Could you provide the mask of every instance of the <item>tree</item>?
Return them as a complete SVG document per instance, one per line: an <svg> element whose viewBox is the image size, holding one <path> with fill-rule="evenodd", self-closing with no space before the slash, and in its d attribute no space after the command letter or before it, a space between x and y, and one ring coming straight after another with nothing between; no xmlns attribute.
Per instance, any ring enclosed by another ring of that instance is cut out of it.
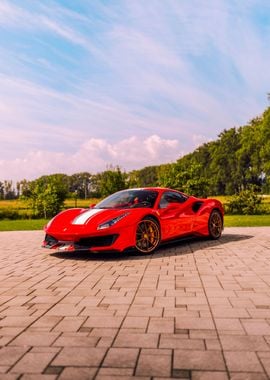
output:
<svg viewBox="0 0 270 380"><path fill-rule="evenodd" d="M259 144L260 157L262 166L262 172L265 179L264 184L263 182L263 187L265 191L270 192L270 106L263 114L263 116L261 124L261 138Z"/></svg>
<svg viewBox="0 0 270 380"><path fill-rule="evenodd" d="M195 162L190 164L187 168L183 167L178 163L178 169L175 182L176 184L175 188L179 189L185 193L199 197L205 197L208 195L209 187L209 181L204 177L203 172L203 166Z"/></svg>
<svg viewBox="0 0 270 380"><path fill-rule="evenodd" d="M11 181L5 180L3 184L3 187L4 199L8 200L13 199L17 198L16 197L15 191L13 186L13 182Z"/></svg>
<svg viewBox="0 0 270 380"><path fill-rule="evenodd" d="M112 168L96 175L95 178L96 195L99 196L104 197L109 195L117 191L127 188L127 186L126 181L127 177L126 173L122 173L119 167L117 166L116 168Z"/></svg>
<svg viewBox="0 0 270 380"><path fill-rule="evenodd" d="M158 169L158 186L170 188L176 188L177 186L176 180L177 170L177 164L173 163L172 164L168 164L160 165Z"/></svg>
<svg viewBox="0 0 270 380"><path fill-rule="evenodd" d="M211 147L211 157L210 172L212 175L213 180L213 184L216 185L216 194L232 194L240 190L241 186L241 178L239 178L238 161L236 153L240 146L239 137L239 132L236 128L232 128L229 130L225 130L219 135L219 139Z"/></svg>
<svg viewBox="0 0 270 380"><path fill-rule="evenodd" d="M4 186L3 182L0 181L0 199L4 199Z"/></svg>
<svg viewBox="0 0 270 380"><path fill-rule="evenodd" d="M36 180L29 183L27 188L25 187L23 191L22 199L26 201L30 207L32 211L34 217L42 217L46 218L51 217L55 215L63 208L66 197L68 193L68 189L67 176L62 174L55 174L53 175L40 177L40 178Z"/></svg>
<svg viewBox="0 0 270 380"><path fill-rule="evenodd" d="M77 198L85 199L89 197L90 196L91 186L91 179L92 175L90 173L86 172L82 172L80 173L76 173L70 176L69 176L68 180L69 184L69 192L74 193L76 193Z"/></svg>
<svg viewBox="0 0 270 380"><path fill-rule="evenodd" d="M130 173L128 175L127 179L129 187L147 187L156 186L158 181L158 166L147 166L140 170L134 170Z"/></svg>

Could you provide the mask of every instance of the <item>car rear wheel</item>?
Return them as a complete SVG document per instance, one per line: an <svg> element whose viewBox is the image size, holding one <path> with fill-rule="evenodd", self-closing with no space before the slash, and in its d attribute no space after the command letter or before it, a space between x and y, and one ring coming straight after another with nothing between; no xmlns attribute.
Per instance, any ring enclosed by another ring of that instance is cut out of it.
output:
<svg viewBox="0 0 270 380"><path fill-rule="evenodd" d="M135 246L137 251L141 253L150 253L154 251L156 249L160 242L160 229L158 224L153 218L149 217L147 217L140 221L137 226L136 233L136 241Z"/></svg>
<svg viewBox="0 0 270 380"><path fill-rule="evenodd" d="M222 216L218 210L213 210L210 215L208 223L209 237L212 239L218 239L221 235L223 228L223 220Z"/></svg>

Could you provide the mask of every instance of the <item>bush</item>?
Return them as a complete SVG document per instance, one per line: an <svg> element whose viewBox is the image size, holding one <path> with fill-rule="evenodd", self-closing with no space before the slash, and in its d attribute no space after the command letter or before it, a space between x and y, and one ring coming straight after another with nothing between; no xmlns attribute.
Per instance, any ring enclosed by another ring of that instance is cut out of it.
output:
<svg viewBox="0 0 270 380"><path fill-rule="evenodd" d="M261 207L261 196L256 193L253 189L246 189L237 194L234 195L227 205L227 210L229 214L237 214L248 215L261 214L263 211Z"/></svg>
<svg viewBox="0 0 270 380"><path fill-rule="evenodd" d="M21 219L22 217L18 211L10 209L1 209L0 212L0 220L7 220L5 219L12 220Z"/></svg>

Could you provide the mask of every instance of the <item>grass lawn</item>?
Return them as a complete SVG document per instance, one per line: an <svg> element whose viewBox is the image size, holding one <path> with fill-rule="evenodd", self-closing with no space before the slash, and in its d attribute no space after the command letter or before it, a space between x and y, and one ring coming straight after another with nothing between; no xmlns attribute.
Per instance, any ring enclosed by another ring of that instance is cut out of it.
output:
<svg viewBox="0 0 270 380"><path fill-rule="evenodd" d="M44 225L47 223L47 219L24 219L26 220L20 219L22 220L0 220L0 231L13 231L34 230L42 230Z"/></svg>
<svg viewBox="0 0 270 380"><path fill-rule="evenodd" d="M225 215L225 227L237 227L270 226L270 215ZM24 220L0 220L0 231L12 231L33 230L42 230L44 225L49 221L45 219L26 219Z"/></svg>
<svg viewBox="0 0 270 380"><path fill-rule="evenodd" d="M263 215L225 215L224 222L225 227L255 227L266 226L270 226L270 214L267 214Z"/></svg>
<svg viewBox="0 0 270 380"><path fill-rule="evenodd" d="M239 227L264 226L270 226L270 213L260 215L225 215L225 227ZM4 219L0 220L0 231L40 230L42 230L43 226L46 224L47 220L43 219L30 219L25 219L12 220ZM2 209L17 210L24 215L29 215L30 211L26 207L25 203L19 200L10 200L6 201L2 200L0 202L0 210ZM100 200L96 199L89 199L83 200L79 199L76 201L73 199L67 199L65 202L65 208L79 207L83 207L87 208L91 204L96 203ZM263 196L263 202L264 206L270 211L270 196ZM229 201L230 197L224 197L214 197L221 200L221 202L225 203Z"/></svg>

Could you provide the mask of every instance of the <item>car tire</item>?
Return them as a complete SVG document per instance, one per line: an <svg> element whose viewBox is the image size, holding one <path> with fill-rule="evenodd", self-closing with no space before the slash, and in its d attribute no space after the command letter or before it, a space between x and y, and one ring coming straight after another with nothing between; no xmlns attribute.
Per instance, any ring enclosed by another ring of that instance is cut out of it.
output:
<svg viewBox="0 0 270 380"><path fill-rule="evenodd" d="M158 222L154 218L146 217L137 224L135 240L135 247L138 252L144 254L149 254L153 252L157 248L160 243L161 237L160 232L160 228Z"/></svg>
<svg viewBox="0 0 270 380"><path fill-rule="evenodd" d="M213 210L210 215L209 218L208 223L208 227L209 237L214 240L219 239L222 233L223 227L223 219L221 213L217 210Z"/></svg>

